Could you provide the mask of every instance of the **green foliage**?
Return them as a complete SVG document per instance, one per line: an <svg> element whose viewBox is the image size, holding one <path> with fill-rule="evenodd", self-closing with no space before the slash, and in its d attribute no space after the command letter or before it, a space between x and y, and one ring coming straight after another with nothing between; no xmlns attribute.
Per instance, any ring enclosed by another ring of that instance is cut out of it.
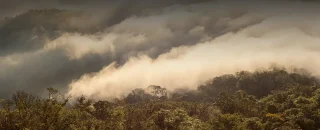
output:
<svg viewBox="0 0 320 130"><path fill-rule="evenodd" d="M217 95L222 92L227 94L231 94L239 90L243 90L248 94L256 96L257 98L261 98L268 95L273 91L277 90L286 89L286 87L297 86L310 86L319 85L316 79L308 74L307 72L301 69L300 70L296 69L291 73L288 72L284 69L274 68L270 68L272 69L260 70L254 72L242 71L238 72L234 75L229 74L217 77L208 83L199 87L198 89L208 96L213 97Z"/></svg>
<svg viewBox="0 0 320 130"><path fill-rule="evenodd" d="M294 129L315 130L320 128L320 88L316 78L296 70L291 73L281 69L272 69L270 70L262 70L254 72L241 71L233 75L225 75L215 78L195 91L185 91L181 90L171 93L159 86L153 85L145 89L135 89L123 99L119 99L113 102L105 101L93 101L83 96L76 98L75 102L68 104L68 97L63 97L55 88L48 88L48 94L47 98L41 98L19 91L14 94L11 99L0 99L0 129L13 130L44 130L110 130L142 130L146 129L157 130L257 130L289 130Z"/></svg>
<svg viewBox="0 0 320 130"><path fill-rule="evenodd" d="M186 111L181 109L168 110L162 109L161 110L156 112L151 116L151 120L147 123L147 125L146 129L159 129L164 130L164 129L183 130L187 130L202 129L209 128L209 126L202 122L198 119L190 117Z"/></svg>

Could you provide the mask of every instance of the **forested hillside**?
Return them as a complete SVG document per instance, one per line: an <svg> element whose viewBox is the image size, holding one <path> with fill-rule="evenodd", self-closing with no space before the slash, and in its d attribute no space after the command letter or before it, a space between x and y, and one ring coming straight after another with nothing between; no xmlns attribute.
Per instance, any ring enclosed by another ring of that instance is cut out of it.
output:
<svg viewBox="0 0 320 130"><path fill-rule="evenodd" d="M270 130L290 130L294 129L313 130L320 128L320 87L317 80L303 70L291 70L290 72L283 69L274 68L266 70L258 70L254 72L242 71L213 78L204 85L198 87L198 90L179 90L170 92L160 86L152 85L147 88L138 88L134 90L124 98L105 101L95 101L88 99L84 96L78 97L76 101L67 101L70 99L61 95L53 88L48 88L48 98L39 98L31 94L19 91L14 94L10 100L1 100L0 119L0 129L13 130L24 130L28 129L32 130L59 129L109 129L120 130L124 129L131 130L151 129L156 130L198 130L202 129L223 130L257 130L261 129Z"/></svg>

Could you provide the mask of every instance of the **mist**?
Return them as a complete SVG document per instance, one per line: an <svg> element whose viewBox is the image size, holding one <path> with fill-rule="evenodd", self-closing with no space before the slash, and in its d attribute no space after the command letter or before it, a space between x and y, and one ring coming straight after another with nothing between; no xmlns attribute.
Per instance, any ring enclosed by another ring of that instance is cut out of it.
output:
<svg viewBox="0 0 320 130"><path fill-rule="evenodd" d="M136 88L145 88L150 85L159 85L171 91L178 89L196 89L200 85L216 76L223 74L233 73L242 70L252 71L261 68L266 68L273 64L279 65L288 68L294 67L307 69L315 76L320 74L316 67L320 65L319 40L320 29L318 25L320 20L317 16L319 2L283 1L248 1L244 2L226 1L181 1L157 3L148 1L141 5L136 2L121 1L117 2L109 1L57 1L48 2L43 1L38 4L32 4L34 2L26 2L25 6L21 7L14 1L9 5L17 8L2 8L0 17L14 16L25 12L29 9L54 8L82 13L75 15L62 15L66 20L49 21L50 25L54 22L55 28L45 26L40 24L28 30L21 27L15 32L12 28L8 28L9 22L0 26L0 34L7 36L5 40L0 39L1 52L0 59L0 80L1 88L0 97L6 97L16 90L22 90L41 95L47 87L53 87L59 89L62 93L75 97L84 95L93 99L104 99L121 98ZM17 33L22 29L26 33ZM7 35L10 30L15 33Z"/></svg>
<svg viewBox="0 0 320 130"><path fill-rule="evenodd" d="M94 99L100 99L121 98L136 88L144 88L152 84L159 85L166 88L170 91L181 88L194 89L214 77L224 74L232 73L243 70L252 71L261 68L267 68L273 64L284 66L286 68L298 67L299 68L305 68L310 71L315 75L320 74L317 69L319 54L319 37L318 32L320 31L316 26L318 20L312 12L316 8L310 8L304 12L296 10L297 6L293 5L286 8L280 8L276 6L266 6L268 7L274 7L270 10L266 8L259 9L248 6L243 11L240 7L235 10L231 7L224 8L222 13L216 12L211 8L215 3L207 3L185 7L178 7L169 14L163 14L139 18L134 17L127 20L137 20L144 19L139 22L132 21L128 22L132 25L131 30L154 29L153 33L158 30L157 25L149 27L148 24L156 22L147 22L147 20L158 19L156 23L159 24L161 20L167 20L175 26L170 27L158 27L162 30L170 30L160 36L168 36L178 38L177 35L184 32L183 36L202 36L191 42L194 44L184 44L178 47L173 46L170 44L173 48L168 52L164 52L157 57L152 57L148 51L140 53L138 56L130 57L124 65L118 66L114 63L104 67L99 73L87 74L78 80L71 82L68 94L75 96L85 95ZM222 26L224 28L219 31L221 34L214 33L209 30L213 25L215 30ZM207 24L200 23L208 19L215 19ZM143 21L147 23L141 26L134 23L143 23ZM157 46L159 43L153 44L149 41L149 45ZM204 18L205 12L200 11L211 12ZM176 16L168 19L164 16L172 16ZM192 8L196 8L194 12L185 10L192 10ZM289 15L294 12L299 15ZM150 35L147 30L145 35ZM306 4L305 6L312 7L311 5ZM189 21L187 24L181 21ZM151 39L145 36L145 40ZM201 14L196 16L195 12ZM241 11L246 12L241 15ZM176 30L181 32L174 32L176 27ZM140 35L136 37L140 39ZM187 40L184 43L191 41ZM176 22L181 24L174 24Z"/></svg>

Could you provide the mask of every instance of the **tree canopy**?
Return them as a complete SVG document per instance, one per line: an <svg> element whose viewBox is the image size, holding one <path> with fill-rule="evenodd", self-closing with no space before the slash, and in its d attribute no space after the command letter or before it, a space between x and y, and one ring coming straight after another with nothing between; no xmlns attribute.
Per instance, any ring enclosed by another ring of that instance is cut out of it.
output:
<svg viewBox="0 0 320 130"><path fill-rule="evenodd" d="M216 77L201 86L196 90L179 92L181 91L170 92L161 86L151 85L145 89L139 88L134 90L124 98L112 102L108 101L94 101L83 96L77 98L76 102L71 105L68 97L61 96L57 90L53 88L48 88L48 97L42 98L20 91L12 95L12 99L6 99L0 100L1 104L0 115L0 129L13 130L27 130L40 129L53 130L57 129L61 130L84 129L97 130L103 129L126 130L139 130L143 129L162 130L198 130L202 129L223 130L289 130L293 129L314 130L320 128L320 89L318 81L313 77L303 71L295 71L289 72L283 69L271 69L267 70L261 70L253 72L241 71L234 74L229 74Z"/></svg>

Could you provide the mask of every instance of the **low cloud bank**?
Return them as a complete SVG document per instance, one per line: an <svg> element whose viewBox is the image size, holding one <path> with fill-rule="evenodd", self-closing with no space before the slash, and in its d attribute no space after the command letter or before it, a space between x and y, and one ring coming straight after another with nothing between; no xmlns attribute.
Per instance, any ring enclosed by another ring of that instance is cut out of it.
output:
<svg viewBox="0 0 320 130"><path fill-rule="evenodd" d="M96 99L105 99L120 98L136 88L144 88L150 85L159 85L173 91L179 88L194 89L208 80L216 76L241 70L253 70L264 67L268 67L272 64L277 64L282 66L304 68L310 71L315 75L319 75L319 70L317 70L320 49L319 40L320 29L318 25L320 20L317 16L319 2L278 1L262 2L251 1L243 2L225 1L197 2L193 1L185 2L178 1L178 3L157 4L151 2L142 6L135 6L129 10L125 7L129 4L117 3L104 10L98 7L94 9L88 4L79 9L88 10L89 14L101 11L92 20L85 15L79 15L82 17L72 17L69 25L77 28L72 31L64 32L58 29L54 31L46 26L40 26L33 29L36 33L25 35L17 33L5 43L12 48L18 46L20 50L5 49L0 57L0 81L1 87L0 96L5 97L17 90L22 90L34 93L43 93L46 87L57 88L68 95L75 97L83 95ZM88 33L76 31L85 25L91 25L87 28L100 27L98 31ZM73 10L69 2L63 4L58 2L56 7ZM19 46L23 43L40 43L30 50L29 44ZM60 34L52 38L47 38L52 32ZM9 41L17 38L21 39L19 43ZM27 42L29 40L37 42Z"/></svg>

